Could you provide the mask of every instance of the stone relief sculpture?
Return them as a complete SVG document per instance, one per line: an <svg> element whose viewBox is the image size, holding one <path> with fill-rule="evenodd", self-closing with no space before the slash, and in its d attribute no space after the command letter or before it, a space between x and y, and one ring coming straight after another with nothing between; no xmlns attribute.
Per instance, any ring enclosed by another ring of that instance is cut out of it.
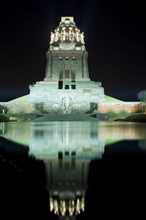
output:
<svg viewBox="0 0 146 220"><path fill-rule="evenodd" d="M84 33L80 33L80 30L74 25L70 26L66 26L62 25L64 26L59 26L56 30L55 28L54 34L52 31L51 33L50 40L50 44L62 42L75 42L75 43L77 42L82 44L86 43L84 41Z"/></svg>
<svg viewBox="0 0 146 220"><path fill-rule="evenodd" d="M54 41L57 42L59 39L59 35L58 31L55 31L54 37Z"/></svg>
<svg viewBox="0 0 146 220"><path fill-rule="evenodd" d="M84 41L84 35L83 31L80 35L80 39L82 44L86 43Z"/></svg>
<svg viewBox="0 0 146 220"><path fill-rule="evenodd" d="M71 98L69 97L65 97L62 99L63 109L63 113L66 114L70 114L71 108Z"/></svg>
<svg viewBox="0 0 146 220"><path fill-rule="evenodd" d="M54 34L55 33L51 32L50 40L50 44L53 44L54 42Z"/></svg>

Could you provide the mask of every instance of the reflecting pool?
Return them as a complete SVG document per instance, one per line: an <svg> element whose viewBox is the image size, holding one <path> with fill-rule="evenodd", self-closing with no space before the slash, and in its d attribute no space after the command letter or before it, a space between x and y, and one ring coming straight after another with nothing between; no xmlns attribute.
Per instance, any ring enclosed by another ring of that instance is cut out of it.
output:
<svg viewBox="0 0 146 220"><path fill-rule="evenodd" d="M6 216L16 217L20 218L17 211L21 212L21 216L30 217L34 218L39 216L42 219L88 219L92 216L103 218L107 210L110 218L118 218L128 211L131 216L134 212L134 216L139 204L141 204L142 209L141 199L139 195L145 196L145 182L144 180L146 164L146 125L143 123L118 122L66 121L56 122L12 122L0 124L0 157L1 167L0 169L3 209ZM115 215L118 210L119 216ZM134 211L134 205L136 205L136 209ZM114 198L114 202L110 201ZM124 202L121 202L123 198Z"/></svg>

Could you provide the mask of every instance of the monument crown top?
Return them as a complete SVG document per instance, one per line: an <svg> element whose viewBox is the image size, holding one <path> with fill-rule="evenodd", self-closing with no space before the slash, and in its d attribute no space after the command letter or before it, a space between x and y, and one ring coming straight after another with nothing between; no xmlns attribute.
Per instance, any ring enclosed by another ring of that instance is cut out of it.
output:
<svg viewBox="0 0 146 220"><path fill-rule="evenodd" d="M67 17L63 17L65 16L61 17L61 22L64 22L69 21L74 22L74 17L69 16Z"/></svg>
<svg viewBox="0 0 146 220"><path fill-rule="evenodd" d="M79 28L75 25L74 18L75 17L68 16L64 16L62 17L61 18L61 22L60 22L58 27L56 28L54 32L51 32L50 43L50 45L58 46L63 43L69 44L71 43L78 44L78 46L81 46L85 44L84 39L84 34L83 32L81 33Z"/></svg>

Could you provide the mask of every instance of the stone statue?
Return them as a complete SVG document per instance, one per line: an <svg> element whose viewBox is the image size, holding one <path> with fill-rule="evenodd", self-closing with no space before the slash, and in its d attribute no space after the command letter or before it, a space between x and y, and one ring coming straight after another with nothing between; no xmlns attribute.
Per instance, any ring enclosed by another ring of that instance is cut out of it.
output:
<svg viewBox="0 0 146 220"><path fill-rule="evenodd" d="M67 32L65 33L66 37L67 42L69 39L69 33Z"/></svg>
<svg viewBox="0 0 146 220"><path fill-rule="evenodd" d="M78 43L80 40L80 34L78 30L76 32L76 39Z"/></svg>
<svg viewBox="0 0 146 220"><path fill-rule="evenodd" d="M63 42L64 40L65 42L66 34L65 28L62 28L63 32L62 30L63 35L62 33L63 38Z"/></svg>
<svg viewBox="0 0 146 220"><path fill-rule="evenodd" d="M84 35L83 31L80 35L80 39L82 44L86 43L84 41Z"/></svg>
<svg viewBox="0 0 146 220"><path fill-rule="evenodd" d="M71 36L71 41L72 43L75 39L75 33L72 29Z"/></svg>
<svg viewBox="0 0 146 220"><path fill-rule="evenodd" d="M70 110L71 104L71 98L70 97L66 97L62 99L63 105L63 110L64 114L70 114L70 112L71 108Z"/></svg>
<svg viewBox="0 0 146 220"><path fill-rule="evenodd" d="M54 37L54 41L57 42L59 39L59 35L58 31L55 31Z"/></svg>
<svg viewBox="0 0 146 220"><path fill-rule="evenodd" d="M73 40L72 39L72 27L69 27L69 41Z"/></svg>
<svg viewBox="0 0 146 220"><path fill-rule="evenodd" d="M63 32L61 30L60 36L60 40L62 43L63 39Z"/></svg>
<svg viewBox="0 0 146 220"><path fill-rule="evenodd" d="M54 42L54 34L55 33L51 32L50 43L51 44L55 43Z"/></svg>

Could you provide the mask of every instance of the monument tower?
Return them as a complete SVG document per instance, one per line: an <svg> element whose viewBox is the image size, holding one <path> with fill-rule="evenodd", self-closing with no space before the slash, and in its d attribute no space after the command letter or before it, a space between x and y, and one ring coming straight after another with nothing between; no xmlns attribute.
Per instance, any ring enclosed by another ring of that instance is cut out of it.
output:
<svg viewBox="0 0 146 220"><path fill-rule="evenodd" d="M55 81L57 80L59 84L58 83L58 88L61 89L76 89L74 81L75 82L77 81L90 80L89 77L87 61L87 51L85 50L84 35L84 34L79 32L81 31L76 27L72 17L62 17L61 20L59 27L54 32L51 32L50 48L47 54L48 64L47 62L46 76L45 81L51 80Z"/></svg>
<svg viewBox="0 0 146 220"><path fill-rule="evenodd" d="M47 60L45 77L43 81L38 82L34 85L30 85L30 100L35 104L37 104L48 113L68 114L81 113L85 113L91 111L95 109L98 103L104 101L104 90L100 82L95 82L90 80L89 76L88 63L88 53L85 47L84 37L84 33L76 26L73 17L61 17L61 21L55 31L51 32L50 41L50 45L46 55L47 55Z"/></svg>

